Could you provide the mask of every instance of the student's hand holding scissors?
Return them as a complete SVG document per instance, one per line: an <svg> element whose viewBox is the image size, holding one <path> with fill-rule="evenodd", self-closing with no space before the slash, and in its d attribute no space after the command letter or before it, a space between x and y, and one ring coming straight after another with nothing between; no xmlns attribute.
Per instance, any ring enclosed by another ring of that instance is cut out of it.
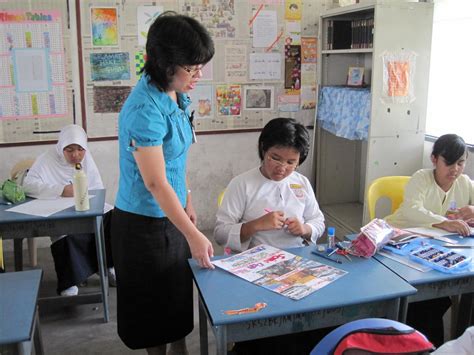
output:
<svg viewBox="0 0 474 355"><path fill-rule="evenodd" d="M457 219L459 220L446 220L442 222L437 224L433 224L433 227L435 227L443 229L449 232L456 233L462 236L467 236L471 235L469 226L465 221Z"/></svg>
<svg viewBox="0 0 474 355"><path fill-rule="evenodd" d="M283 228L285 224L285 220L284 213L283 211L272 211L266 210L267 213L258 219L258 223L260 227L259 230L266 230L281 229Z"/></svg>
<svg viewBox="0 0 474 355"><path fill-rule="evenodd" d="M312 231L311 227L305 224L300 222L297 217L290 217L286 219L285 224L287 227L288 232L296 236L304 236L311 235Z"/></svg>

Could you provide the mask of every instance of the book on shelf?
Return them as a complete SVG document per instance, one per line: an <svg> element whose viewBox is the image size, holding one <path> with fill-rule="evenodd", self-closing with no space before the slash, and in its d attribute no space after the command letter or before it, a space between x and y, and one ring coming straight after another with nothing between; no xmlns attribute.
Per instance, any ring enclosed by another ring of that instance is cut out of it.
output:
<svg viewBox="0 0 474 355"><path fill-rule="evenodd" d="M373 48L373 34L374 18L365 18L367 19L345 20L327 20L326 35L327 33L326 44L326 50L349 49Z"/></svg>

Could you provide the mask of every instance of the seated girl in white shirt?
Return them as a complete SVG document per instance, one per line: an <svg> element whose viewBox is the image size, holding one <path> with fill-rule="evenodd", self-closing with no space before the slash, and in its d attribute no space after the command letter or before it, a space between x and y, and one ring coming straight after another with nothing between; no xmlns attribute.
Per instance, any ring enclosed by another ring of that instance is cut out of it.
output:
<svg viewBox="0 0 474 355"><path fill-rule="evenodd" d="M98 169L87 147L87 135L81 127L76 125L68 125L61 130L58 141L55 147L40 155L29 170L23 181L23 186L28 196L40 199L54 199L60 197L74 197L72 183L76 163L80 163L88 179L88 190L100 189L104 188ZM96 248L94 234L76 234L51 237L52 241L51 249L58 281L57 292L64 296L78 295L77 285L86 281L88 277L98 271ZM110 249L110 230L111 206L106 204L104 212L108 212L103 217L106 246L109 283L115 286L115 272L113 266Z"/></svg>
<svg viewBox="0 0 474 355"><path fill-rule="evenodd" d="M306 177L294 170L305 161L309 150L310 142L309 134L305 127L290 118L275 118L267 123L261 133L258 143L258 152L261 162L260 166L250 170L232 179L227 188L217 214L217 220L214 233L217 243L235 251L242 251L259 244L266 244L280 248L286 248L303 246L309 241L315 242L324 232L324 216L320 210L310 183Z"/></svg>

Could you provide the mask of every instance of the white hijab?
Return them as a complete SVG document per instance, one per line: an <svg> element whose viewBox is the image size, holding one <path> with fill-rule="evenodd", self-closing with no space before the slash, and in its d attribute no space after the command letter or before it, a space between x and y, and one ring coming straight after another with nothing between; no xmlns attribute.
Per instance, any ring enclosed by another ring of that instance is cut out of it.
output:
<svg viewBox="0 0 474 355"><path fill-rule="evenodd" d="M72 124L65 127L60 132L58 141L55 147L42 154L38 157L25 178L23 185L27 194L32 197L47 199L56 198L61 195L65 186L71 184L75 170L73 165L67 162L63 153L63 149L69 145L74 144L80 145L86 151L82 163L82 167L88 178L89 189L103 189L103 184L98 169L87 147L87 136L84 130L80 126Z"/></svg>

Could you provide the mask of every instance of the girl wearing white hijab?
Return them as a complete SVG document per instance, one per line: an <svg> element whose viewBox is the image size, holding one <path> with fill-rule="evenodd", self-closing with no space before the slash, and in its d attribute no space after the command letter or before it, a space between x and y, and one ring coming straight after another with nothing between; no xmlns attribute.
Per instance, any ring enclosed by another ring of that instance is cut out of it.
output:
<svg viewBox="0 0 474 355"><path fill-rule="evenodd" d="M23 186L28 196L40 199L55 199L61 197L73 197L72 182L76 164L81 162L83 170L88 178L88 189L91 190L104 188L98 169L87 147L87 136L84 130L79 126L71 124L61 130L58 141L55 147L40 155L29 170L23 182ZM52 243L51 248L58 280L57 293L66 296L79 294L77 285L86 281L89 276L97 272L98 268L96 256L95 240L93 234L77 234L58 237L52 237ZM104 215L104 227L106 240L107 258L110 285L115 285L115 273L113 269L109 244L110 238L109 228L110 212Z"/></svg>

